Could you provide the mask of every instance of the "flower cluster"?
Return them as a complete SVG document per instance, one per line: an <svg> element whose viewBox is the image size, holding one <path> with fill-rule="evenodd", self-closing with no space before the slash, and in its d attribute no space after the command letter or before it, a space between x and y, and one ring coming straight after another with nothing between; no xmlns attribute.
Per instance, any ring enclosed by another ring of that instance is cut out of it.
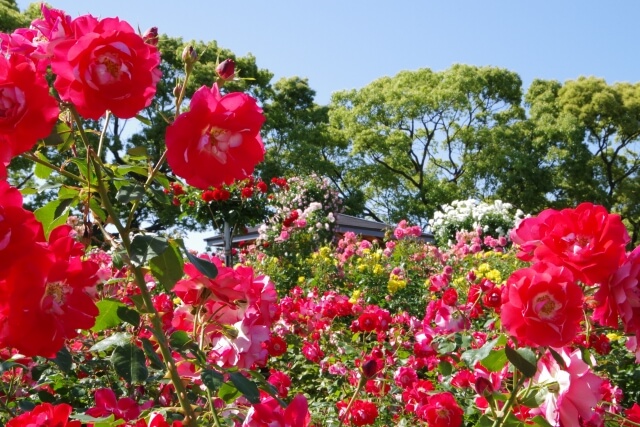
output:
<svg viewBox="0 0 640 427"><path fill-rule="evenodd" d="M486 236L490 236L496 239L501 236L506 237L509 231L523 219L524 213L518 210L513 214L513 205L497 200L492 203L481 202L474 199L458 200L441 206L441 211L436 211L433 218L429 222L429 226L439 246L445 246L456 239L456 232L463 231L473 231L480 230Z"/></svg>

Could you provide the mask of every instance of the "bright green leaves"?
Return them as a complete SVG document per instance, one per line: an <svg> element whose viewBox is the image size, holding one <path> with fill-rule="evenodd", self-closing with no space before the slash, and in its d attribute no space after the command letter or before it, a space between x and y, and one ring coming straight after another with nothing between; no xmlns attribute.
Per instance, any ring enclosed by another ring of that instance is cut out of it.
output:
<svg viewBox="0 0 640 427"><path fill-rule="evenodd" d="M99 314L92 330L94 332L100 332L120 325L124 321L137 327L140 322L140 316L138 312L128 307L123 303L119 301L106 299L100 301L96 304L99 310Z"/></svg>
<svg viewBox="0 0 640 427"><path fill-rule="evenodd" d="M183 261L178 246L175 242L169 242L169 243L165 250L161 253L150 259L149 266L153 275L164 288L165 290L170 291L177 282L177 281L181 279L183 274Z"/></svg>
<svg viewBox="0 0 640 427"><path fill-rule="evenodd" d="M124 345L115 347L110 360L115 371L128 383L135 383L144 382L148 376L148 370L145 361L145 355L142 349L131 343L128 343Z"/></svg>

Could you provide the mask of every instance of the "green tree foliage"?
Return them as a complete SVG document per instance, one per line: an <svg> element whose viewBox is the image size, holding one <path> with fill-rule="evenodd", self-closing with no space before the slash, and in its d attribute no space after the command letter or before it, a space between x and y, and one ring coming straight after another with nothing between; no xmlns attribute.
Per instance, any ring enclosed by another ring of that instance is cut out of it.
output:
<svg viewBox="0 0 640 427"><path fill-rule="evenodd" d="M521 107L521 81L517 74L500 68L456 65L442 72L423 69L416 71L404 71L393 77L382 78L359 90L344 91L334 94L329 115L332 129L336 136L349 144L351 157L348 166L342 169L347 183L353 188L360 188L364 193L371 211L384 212L383 219L393 222L403 218L409 218L418 223L426 223L438 206L456 199L477 196L477 187L486 184L495 147L503 143L499 137L504 136L513 121L524 116ZM510 143L517 144L517 138L511 138Z"/></svg>
<svg viewBox="0 0 640 427"><path fill-rule="evenodd" d="M574 205L584 200L603 205L608 209L621 214L632 231L634 243L640 236L640 207L636 196L640 191L640 178L638 174L640 167L640 84L620 83L609 85L602 79L591 77L581 77L576 80L568 81L563 85L555 81L534 81L527 94L526 100L530 107L530 118L541 140L545 141L548 148L546 161L551 170L552 188L548 195L550 203L560 207Z"/></svg>
<svg viewBox="0 0 640 427"><path fill-rule="evenodd" d="M30 22L29 18L21 13L15 0L0 0L0 32L10 33L20 27L28 26Z"/></svg>

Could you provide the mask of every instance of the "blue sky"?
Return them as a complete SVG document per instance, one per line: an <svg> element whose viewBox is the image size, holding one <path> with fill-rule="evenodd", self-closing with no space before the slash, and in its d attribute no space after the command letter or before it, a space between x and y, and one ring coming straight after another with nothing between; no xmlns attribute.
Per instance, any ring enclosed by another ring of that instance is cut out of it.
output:
<svg viewBox="0 0 640 427"><path fill-rule="evenodd" d="M256 57L258 66L275 73L274 82L282 77L305 76L317 94L316 102L327 105L333 92L345 89L361 88L381 76L392 76L403 70L426 68L441 72L456 63L504 67L519 74L526 89L534 78L553 79L563 82L585 75L604 78L608 82L640 82L640 26L637 22L640 12L640 0L619 0L612 2L589 0L439 0L296 0L184 1L150 0L49 0L50 4L74 17L88 12L98 17L118 16L143 31L156 25L160 32L190 40L215 41L241 56L251 52ZM191 234L187 242L189 247L203 251L202 234ZM29 1L17 0L21 9L25 9Z"/></svg>
<svg viewBox="0 0 640 427"><path fill-rule="evenodd" d="M327 104L332 92L344 89L360 88L380 77L394 75L400 71L427 67L437 71L446 69L455 63L504 67L519 74L526 88L534 78L555 79L562 82L582 75L602 77L610 83L621 81L640 82L640 26L637 22L640 12L640 0L599 1L549 0L412 0L295 0L185 1L149 0L48 0L53 6L64 10L72 16L88 13L101 17L117 16L142 29L157 25L160 32L190 40L217 40L220 45L240 55L251 53L257 58L258 65L273 72L276 80L282 77L298 76L308 78L310 85L317 93L316 103ZM19 5L23 10L30 2L18 0Z"/></svg>

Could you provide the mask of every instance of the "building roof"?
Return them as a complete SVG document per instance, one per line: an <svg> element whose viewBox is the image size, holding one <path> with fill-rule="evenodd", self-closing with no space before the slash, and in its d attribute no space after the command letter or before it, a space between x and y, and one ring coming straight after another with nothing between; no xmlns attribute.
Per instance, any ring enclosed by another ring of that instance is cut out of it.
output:
<svg viewBox="0 0 640 427"><path fill-rule="evenodd" d="M343 214L336 214L336 225L334 229L335 233L343 234L347 232L352 232L363 237L384 238L386 230L393 230L395 227L384 223L366 219L359 218ZM234 235L231 242L235 244L241 242L257 240L259 234L258 232L259 226L248 228L246 234ZM224 240L222 234L218 234L204 239L207 245L211 247L222 247ZM428 242L434 242L433 234L427 233L423 233L421 238Z"/></svg>

